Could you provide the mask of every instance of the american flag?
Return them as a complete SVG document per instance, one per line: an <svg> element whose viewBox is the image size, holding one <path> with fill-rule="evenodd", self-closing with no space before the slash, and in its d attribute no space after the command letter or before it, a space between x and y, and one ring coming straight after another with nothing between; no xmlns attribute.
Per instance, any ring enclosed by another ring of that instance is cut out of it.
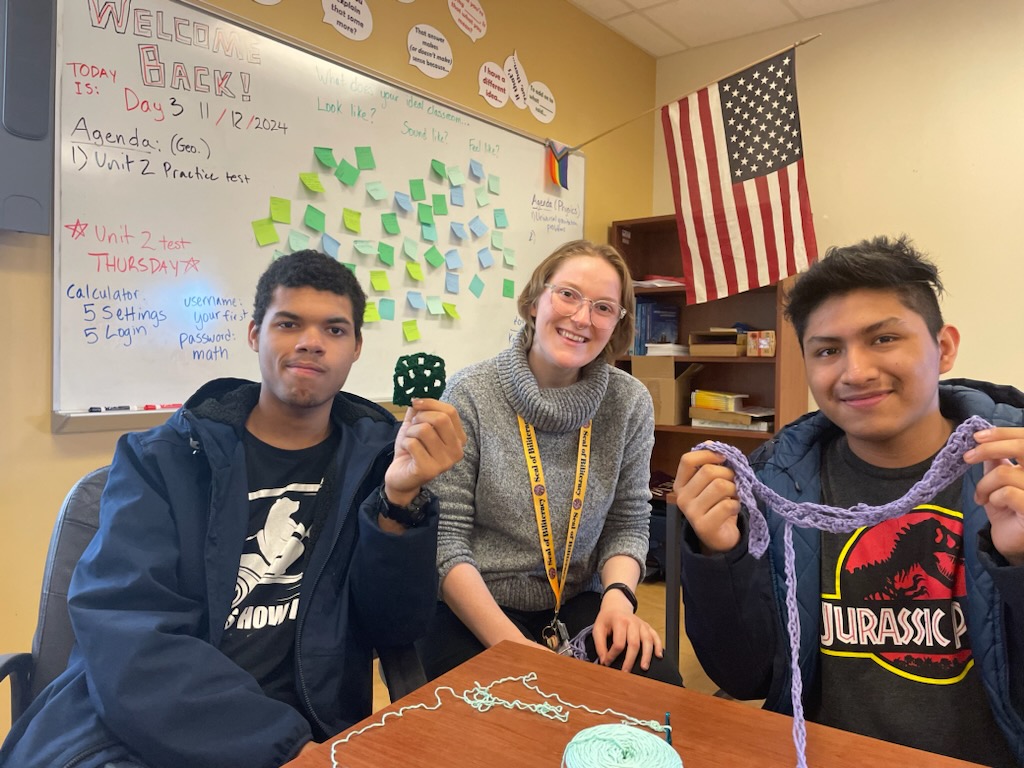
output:
<svg viewBox="0 0 1024 768"><path fill-rule="evenodd" d="M806 269L818 257L805 173L795 82L795 47L778 54L662 108L662 118L672 181L688 304L701 303L770 284Z"/></svg>

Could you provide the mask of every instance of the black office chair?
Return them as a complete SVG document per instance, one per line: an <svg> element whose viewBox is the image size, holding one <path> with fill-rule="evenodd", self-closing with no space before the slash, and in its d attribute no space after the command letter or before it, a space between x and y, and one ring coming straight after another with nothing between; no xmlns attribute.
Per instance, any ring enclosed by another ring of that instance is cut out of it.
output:
<svg viewBox="0 0 1024 768"><path fill-rule="evenodd" d="M44 572L37 626L30 653L26 652L0 655L0 682L8 678L11 686L11 707L12 723L24 712L39 693L66 668L73 641L73 633L67 608L67 593L73 571L85 548L94 536L98 526L100 497L107 480L109 467L102 467L89 473L76 482L66 497L57 518L51 539ZM382 676L385 680L392 702L425 684L426 677L414 646L410 645L378 649Z"/></svg>

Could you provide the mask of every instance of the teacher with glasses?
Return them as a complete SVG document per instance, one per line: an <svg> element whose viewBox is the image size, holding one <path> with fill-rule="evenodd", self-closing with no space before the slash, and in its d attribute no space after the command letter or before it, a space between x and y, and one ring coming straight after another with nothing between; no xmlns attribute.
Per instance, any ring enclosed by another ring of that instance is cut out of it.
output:
<svg viewBox="0 0 1024 768"><path fill-rule="evenodd" d="M633 344L635 306L632 280L622 256L612 247L579 239L562 245L536 268L517 302L524 325L506 351L453 374L441 399L456 406L468 437L463 460L431 484L441 501L438 546L441 603L426 637L417 644L429 679L433 679L502 640L536 645L681 686L678 668L664 658L661 637L648 623L637 616L636 586L643 576L649 541L650 459L654 441L653 405L643 384L611 364Z"/></svg>

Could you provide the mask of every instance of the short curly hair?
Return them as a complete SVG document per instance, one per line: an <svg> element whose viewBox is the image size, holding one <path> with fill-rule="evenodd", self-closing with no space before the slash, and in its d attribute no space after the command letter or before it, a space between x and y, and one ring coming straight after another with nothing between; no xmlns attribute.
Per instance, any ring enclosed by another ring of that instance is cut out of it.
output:
<svg viewBox="0 0 1024 768"><path fill-rule="evenodd" d="M334 259L319 251L306 249L283 256L273 261L259 279L256 290L253 314L253 322L260 327L277 287L296 288L309 287L317 290L329 292L349 298L352 303L354 331L357 339L361 339L361 329L366 303L366 295L352 271Z"/></svg>

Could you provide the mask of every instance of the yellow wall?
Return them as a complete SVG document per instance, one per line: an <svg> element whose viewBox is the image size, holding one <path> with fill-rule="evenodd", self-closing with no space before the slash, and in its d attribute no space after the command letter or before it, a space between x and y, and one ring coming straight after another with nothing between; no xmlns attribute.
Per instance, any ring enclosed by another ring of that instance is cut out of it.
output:
<svg viewBox="0 0 1024 768"><path fill-rule="evenodd" d="M991 380L1024 388L1024 356L1020 352L1022 262L1017 228L1024 219L1024 153L1019 149L1024 130L1024 100L1019 96L1024 78L1024 5L1017 0L966 3L959 0L893 0L658 60L657 103L670 101L809 35L820 32L823 36L798 49L798 85L807 174L819 245L845 244L878 234L908 233L940 266L948 293L943 303L946 318L962 332L960 357L951 375ZM663 143L658 129L655 147L655 212L673 211Z"/></svg>
<svg viewBox="0 0 1024 768"><path fill-rule="evenodd" d="M443 0L424 0L406 5L392 0L371 3L375 29L368 41L352 42L322 23L321 3L310 0L291 0L269 8L248 0L221 0L208 5L306 41L348 61L371 68L418 91L441 96L482 115L533 134L575 145L650 108L654 102L655 60L561 0L523 0L484 3L488 22L487 34L474 43L456 27ZM0 477L4 491L0 505L0 537L5 549L0 561L3 616L0 626L0 652L29 648L35 623L42 566L55 514L66 491L85 472L109 462L117 436L114 432L72 435L50 434L52 319L51 245L49 238L0 232L0 327L6 328L6 372L0 379L0 400L6 412L0 436ZM645 215L651 212L653 119L642 120L586 148L585 229L587 237L604 241L610 220ZM516 49L528 77L545 82L556 96L556 119L547 127L510 103L496 111L477 95L477 70L484 61L502 62ZM454 67L444 80L432 80L408 64L404 54L406 34L415 23L428 23L445 33L453 48ZM5 733L9 717L6 684L0 691L0 734Z"/></svg>

